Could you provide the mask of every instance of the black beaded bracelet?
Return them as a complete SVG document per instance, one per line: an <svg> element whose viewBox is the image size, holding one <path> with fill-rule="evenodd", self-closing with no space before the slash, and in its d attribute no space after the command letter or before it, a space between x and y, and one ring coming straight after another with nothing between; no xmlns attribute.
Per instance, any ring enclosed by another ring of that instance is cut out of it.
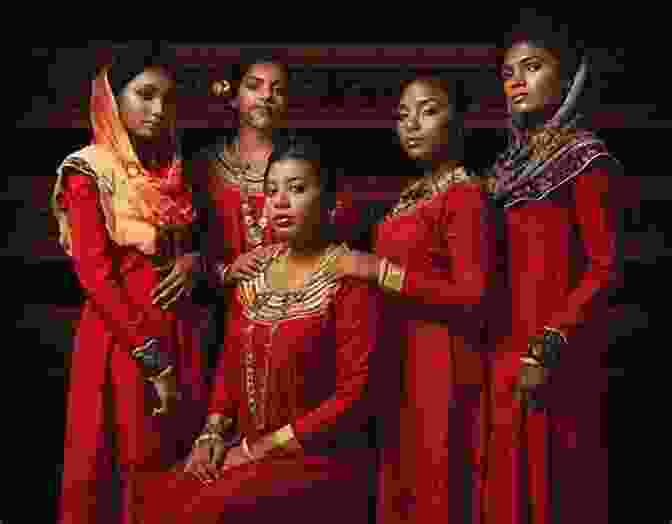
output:
<svg viewBox="0 0 672 524"><path fill-rule="evenodd" d="M559 331L549 328L544 328L543 336L540 341L541 351L535 351L534 344L530 344L527 354L523 357L523 361L527 363L534 362L538 365L550 369L556 367L559 362L561 350L563 346L567 345L567 340Z"/></svg>
<svg viewBox="0 0 672 524"><path fill-rule="evenodd" d="M140 362L145 369L153 374L158 374L173 364L167 354L160 349L160 342L158 338L153 337L146 340L146 342L141 346L133 350L132 353L133 358Z"/></svg>

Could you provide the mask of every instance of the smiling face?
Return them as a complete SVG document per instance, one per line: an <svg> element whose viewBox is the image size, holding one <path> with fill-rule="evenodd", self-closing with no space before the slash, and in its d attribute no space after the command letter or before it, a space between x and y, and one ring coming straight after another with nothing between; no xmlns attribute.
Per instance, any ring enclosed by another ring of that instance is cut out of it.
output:
<svg viewBox="0 0 672 524"><path fill-rule="evenodd" d="M175 106L175 83L173 77L162 67L151 67L134 77L120 92L117 99L121 121L132 136L146 140L155 140L175 124L176 111Z"/></svg>
<svg viewBox="0 0 672 524"><path fill-rule="evenodd" d="M236 100L236 104L239 112L241 125L261 129L272 129L281 123L287 111L287 88L288 80L286 72L280 65L273 63L255 63L248 69L241 82Z"/></svg>
<svg viewBox="0 0 672 524"><path fill-rule="evenodd" d="M312 238L316 240L322 220L321 194L322 190L317 169L314 164L305 160L291 159L283 159L275 162L271 165L265 183L265 190L272 228L275 235L280 241L300 242L304 243Z"/></svg>
<svg viewBox="0 0 672 524"><path fill-rule="evenodd" d="M502 70L504 89L511 111L515 113L524 113L541 111L560 104L562 100L562 86L561 69L559 60L547 50L527 42L521 42L512 46L506 53Z"/></svg>
<svg viewBox="0 0 672 524"><path fill-rule="evenodd" d="M412 160L432 161L446 155L449 149L451 134L451 126L455 117L455 109L446 90L436 83L425 80L418 79L409 84L403 91L398 108L398 119L397 130L403 149Z"/></svg>

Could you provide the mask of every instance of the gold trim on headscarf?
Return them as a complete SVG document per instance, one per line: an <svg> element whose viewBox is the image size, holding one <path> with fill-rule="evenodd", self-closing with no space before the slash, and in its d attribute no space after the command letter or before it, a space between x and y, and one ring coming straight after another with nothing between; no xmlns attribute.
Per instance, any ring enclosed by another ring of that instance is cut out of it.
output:
<svg viewBox="0 0 672 524"><path fill-rule="evenodd" d="M190 224L195 217L190 190L184 184L181 177L181 162L175 154L172 164L165 171L166 179L162 180L142 166L119 115L119 110L108 80L106 67L93 79L90 114L94 137L93 144L68 156L58 169L58 176L52 196L52 209L58 221L60 232L59 241L67 253L71 255L70 229L65 211L61 205L60 198L63 191L63 172L65 168L73 168L95 179L107 229L113 242L121 246L133 246L148 255L156 254L160 228L164 226L180 226ZM170 194L165 191L166 180L173 181ZM174 144L175 129L171 127L170 132Z"/></svg>

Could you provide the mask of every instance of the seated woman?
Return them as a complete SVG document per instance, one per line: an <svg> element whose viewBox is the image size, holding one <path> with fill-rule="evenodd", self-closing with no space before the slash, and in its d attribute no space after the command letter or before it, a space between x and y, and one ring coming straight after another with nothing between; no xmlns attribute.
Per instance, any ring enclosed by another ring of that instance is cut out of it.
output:
<svg viewBox="0 0 672 524"><path fill-rule="evenodd" d="M291 511L292 521L368 522L369 474L373 457L368 445L368 434L361 429L369 417L365 395L368 379L369 356L373 350L378 320L377 291L366 282L334 277L334 262L349 248L333 243L328 218L335 199L330 175L320 168L319 150L306 139L289 138L272 152L265 184L273 233L280 242L272 246L253 278L238 282L228 320L225 343L221 355L206 425L187 460L169 473L146 474L138 482L142 523L250 522L263 517L277 517L283 509ZM347 504L331 505L334 492L345 497Z"/></svg>

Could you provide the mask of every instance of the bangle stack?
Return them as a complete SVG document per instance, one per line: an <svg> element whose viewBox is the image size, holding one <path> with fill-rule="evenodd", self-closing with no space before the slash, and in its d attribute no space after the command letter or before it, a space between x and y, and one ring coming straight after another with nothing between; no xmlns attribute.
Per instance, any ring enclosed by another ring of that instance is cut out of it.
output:
<svg viewBox="0 0 672 524"><path fill-rule="evenodd" d="M405 270L401 267L391 263L388 259L383 257L379 262L378 275L378 284L382 289L395 292L400 293L403 288L405 277Z"/></svg>
<svg viewBox="0 0 672 524"><path fill-rule="evenodd" d="M558 364L562 347L568 344L567 339L561 331L555 328L545 327L542 335L536 342L532 342L528 347L528 352L521 357L521 362L527 365L539 367L544 367L550 369L554 367Z"/></svg>
<svg viewBox="0 0 672 524"><path fill-rule="evenodd" d="M212 422L208 421L205 425L199 437L194 441L194 447L198 446L200 442L216 440L222 442L226 442L224 435L231 427L233 424L233 419L226 417L217 422Z"/></svg>
<svg viewBox="0 0 672 524"><path fill-rule="evenodd" d="M166 354L160 350L160 343L158 338L153 337L148 339L140 346L133 349L131 353L132 357L142 365L147 373L151 375L150 379L155 380L164 376L172 371L172 363Z"/></svg>

